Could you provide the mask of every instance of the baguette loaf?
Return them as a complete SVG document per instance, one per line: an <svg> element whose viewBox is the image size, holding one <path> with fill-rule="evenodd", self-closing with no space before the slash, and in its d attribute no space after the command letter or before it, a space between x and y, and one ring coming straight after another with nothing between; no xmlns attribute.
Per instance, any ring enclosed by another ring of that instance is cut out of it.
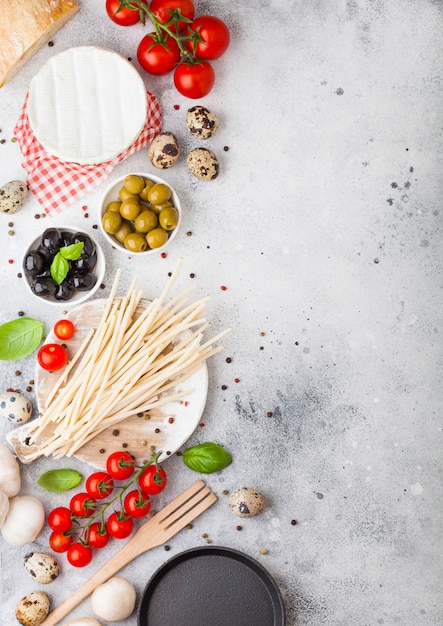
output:
<svg viewBox="0 0 443 626"><path fill-rule="evenodd" d="M38 50L50 40L53 35L69 21L80 8L76 0L25 0L0 0L0 87L4 86L25 64Z"/></svg>

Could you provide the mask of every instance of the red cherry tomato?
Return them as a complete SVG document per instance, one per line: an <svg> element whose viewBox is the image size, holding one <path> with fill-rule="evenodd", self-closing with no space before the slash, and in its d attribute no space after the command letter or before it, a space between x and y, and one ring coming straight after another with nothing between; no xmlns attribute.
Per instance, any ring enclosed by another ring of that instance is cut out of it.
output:
<svg viewBox="0 0 443 626"><path fill-rule="evenodd" d="M69 530L72 526L71 510L65 507L58 507L49 512L48 518L48 524L51 529L59 533L63 533Z"/></svg>
<svg viewBox="0 0 443 626"><path fill-rule="evenodd" d="M95 472L88 477L85 484L86 490L90 497L94 499L103 499L110 495L114 488L114 482L111 476L105 472L99 471Z"/></svg>
<svg viewBox="0 0 443 626"><path fill-rule="evenodd" d="M106 468L108 474L113 478L117 480L126 480L133 474L135 463L134 459L128 452L122 451L113 452L107 459Z"/></svg>
<svg viewBox="0 0 443 626"><path fill-rule="evenodd" d="M151 464L141 473L138 479L138 482L140 489L149 495L156 495L165 489L167 482L167 476L165 470L157 464Z"/></svg>
<svg viewBox="0 0 443 626"><path fill-rule="evenodd" d="M127 516L123 513L119 511L111 514L107 521L106 525L106 529L109 535L114 538L119 539L123 539L127 537L132 533L133 527L133 522L132 518Z"/></svg>
<svg viewBox="0 0 443 626"><path fill-rule="evenodd" d="M209 60L213 60L222 56L229 46L230 42L230 33L228 28L224 22L218 18L213 16L200 16L187 28L187 35L192 35L192 33L198 33L200 41L194 41L190 40L185 43L187 47L197 58Z"/></svg>
<svg viewBox="0 0 443 626"><path fill-rule="evenodd" d="M137 519L147 516L150 511L151 507L151 500L147 494L139 490L133 490L126 494L124 501L124 509L127 515Z"/></svg>
<svg viewBox="0 0 443 626"><path fill-rule="evenodd" d="M90 497L89 493L82 493L75 494L71 499L70 504L70 509L75 517L89 517L95 512L97 505L96 501Z"/></svg>
<svg viewBox="0 0 443 626"><path fill-rule="evenodd" d="M179 47L176 41L171 36L166 36L164 42L159 43L156 33L149 33L143 37L139 44L137 51L137 58L142 68L151 75L162 75L168 73L173 70L178 63L181 55Z"/></svg>
<svg viewBox="0 0 443 626"><path fill-rule="evenodd" d="M108 16L112 21L121 26L131 26L136 24L140 21L140 17L139 10L132 10L124 6L121 10L119 10L120 4L120 0L106 0L106 11ZM134 4L135 8L137 6Z"/></svg>
<svg viewBox="0 0 443 626"><path fill-rule="evenodd" d="M174 83L177 90L186 97L193 99L201 98L207 95L211 90L215 82L215 72L211 65L206 61L202 61L195 64L180 63L175 70L174 75Z"/></svg>
<svg viewBox="0 0 443 626"><path fill-rule="evenodd" d="M89 564L92 560L93 554L92 549L88 546L82 545L84 544L78 542L70 545L67 551L67 558L70 564L76 567L83 567Z"/></svg>
<svg viewBox="0 0 443 626"><path fill-rule="evenodd" d="M44 370L52 372L57 371L65 367L68 361L68 354L66 349L62 345L53 343L43 344L39 350L37 355L38 363Z"/></svg>
<svg viewBox="0 0 443 626"><path fill-rule="evenodd" d="M99 522L94 522L89 528L87 538L87 542L90 547L96 549L100 549L107 545L109 541L110 537L106 530L106 527Z"/></svg>
<svg viewBox="0 0 443 626"><path fill-rule="evenodd" d="M72 537L63 533L55 532L55 531L50 535L49 542L49 546L53 551L58 553L62 553L67 551L72 542Z"/></svg>
<svg viewBox="0 0 443 626"><path fill-rule="evenodd" d="M195 10L194 5L192 0L151 0L150 9L161 23L166 23L170 18L179 8L182 16L192 21L194 18ZM179 32L185 29L189 22L178 20L178 30Z"/></svg>
<svg viewBox="0 0 443 626"><path fill-rule="evenodd" d="M66 340L72 338L75 332L75 328L74 324L69 320L63 319L57 321L54 326L54 333L58 339L62 340Z"/></svg>

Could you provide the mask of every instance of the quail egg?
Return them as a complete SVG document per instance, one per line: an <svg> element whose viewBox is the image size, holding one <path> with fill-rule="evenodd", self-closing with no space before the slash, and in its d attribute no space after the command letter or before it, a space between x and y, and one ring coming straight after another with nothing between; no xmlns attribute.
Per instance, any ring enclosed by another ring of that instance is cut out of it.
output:
<svg viewBox="0 0 443 626"><path fill-rule="evenodd" d="M190 172L196 177L201 180L208 181L213 180L219 175L219 163L215 154L210 150L206 148L196 148L191 150L187 157L187 166Z"/></svg>
<svg viewBox="0 0 443 626"><path fill-rule="evenodd" d="M23 206L28 196L28 188L25 182L14 180L0 187L0 212L11 214L18 212Z"/></svg>
<svg viewBox="0 0 443 626"><path fill-rule="evenodd" d="M26 573L37 582L41 584L48 584L54 581L59 576L59 566L57 560L52 556L48 554L40 552L32 552L25 555L23 562Z"/></svg>
<svg viewBox="0 0 443 626"><path fill-rule="evenodd" d="M150 144L148 154L152 165L159 169L166 169L174 165L179 158L180 152L177 140L173 133L169 132L165 132L157 135Z"/></svg>
<svg viewBox="0 0 443 626"><path fill-rule="evenodd" d="M16 617L20 624L24 626L39 626L45 619L49 613L50 603L49 596L44 592L39 591L35 592L32 592L23 597L17 605L16 608Z"/></svg>
<svg viewBox="0 0 443 626"><path fill-rule="evenodd" d="M261 493L254 489L249 487L243 487L234 491L229 498L229 505L232 512L239 517L248 518L253 517L259 514L265 509L266 505L265 499Z"/></svg>
<svg viewBox="0 0 443 626"><path fill-rule="evenodd" d="M0 394L0 416L15 424L22 424L28 421L32 414L32 405L28 398L17 392L5 392Z"/></svg>
<svg viewBox="0 0 443 626"><path fill-rule="evenodd" d="M210 110L203 106L198 105L188 109L186 117L186 124L190 133L196 138L205 140L213 136L216 132L218 128L218 119Z"/></svg>

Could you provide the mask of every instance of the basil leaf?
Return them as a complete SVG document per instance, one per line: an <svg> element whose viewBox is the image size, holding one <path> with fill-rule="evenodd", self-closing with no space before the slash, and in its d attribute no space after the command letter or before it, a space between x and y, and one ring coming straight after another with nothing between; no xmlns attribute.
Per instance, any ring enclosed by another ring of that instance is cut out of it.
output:
<svg viewBox="0 0 443 626"><path fill-rule="evenodd" d="M191 469L195 471L207 474L222 470L232 463L232 456L221 446L215 443L207 442L189 448L184 451L182 457L185 464Z"/></svg>
<svg viewBox="0 0 443 626"><path fill-rule="evenodd" d="M64 258L59 251L54 257L50 267L51 276L56 284L61 284L66 277L68 273L69 269L69 262Z"/></svg>
<svg viewBox="0 0 443 626"><path fill-rule="evenodd" d="M68 246L64 246L59 249L59 251L63 258L73 261L77 260L81 256L84 246L84 242L78 242Z"/></svg>
<svg viewBox="0 0 443 626"><path fill-rule="evenodd" d="M43 323L32 318L26 317L22 317L0 325L0 360L17 360L25 357L32 353L41 343L43 336Z"/></svg>
<svg viewBox="0 0 443 626"><path fill-rule="evenodd" d="M50 470L42 474L37 481L39 485L49 491L56 492L64 492L73 489L81 483L82 479L82 475L75 470L69 469L57 469L53 470Z"/></svg>

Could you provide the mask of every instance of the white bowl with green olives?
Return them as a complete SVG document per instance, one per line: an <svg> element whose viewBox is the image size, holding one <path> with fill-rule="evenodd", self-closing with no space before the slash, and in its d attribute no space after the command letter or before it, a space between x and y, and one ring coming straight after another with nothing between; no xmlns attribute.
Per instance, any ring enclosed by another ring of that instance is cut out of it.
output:
<svg viewBox="0 0 443 626"><path fill-rule="evenodd" d="M153 174L141 173L130 173L117 179L107 188L102 197L100 204L99 224L105 239L116 249L127 254L146 255L152 255L164 251L165 247L169 245L176 235L179 229L181 220L181 210L180 201L176 192L165 180Z"/></svg>
<svg viewBox="0 0 443 626"><path fill-rule="evenodd" d="M74 227L59 226L48 228L30 244L25 253L22 264L24 283L34 297L49 304L61 307L76 306L86 301L99 289L103 281L105 273L105 259L102 249L97 241L92 235Z"/></svg>

